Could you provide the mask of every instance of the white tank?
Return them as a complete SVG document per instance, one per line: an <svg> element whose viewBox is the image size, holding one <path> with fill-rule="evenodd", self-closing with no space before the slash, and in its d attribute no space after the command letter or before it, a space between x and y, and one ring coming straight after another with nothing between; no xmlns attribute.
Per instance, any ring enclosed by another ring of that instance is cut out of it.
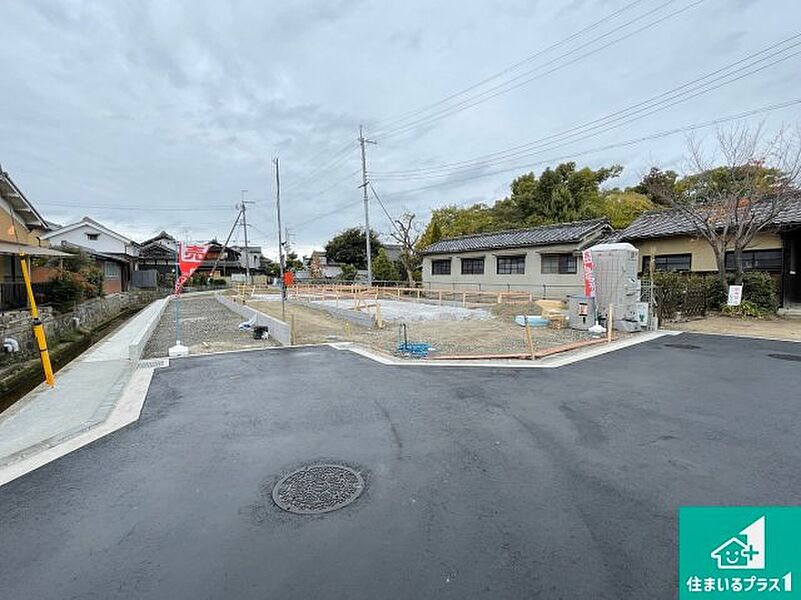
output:
<svg viewBox="0 0 801 600"><path fill-rule="evenodd" d="M596 291L596 304L599 320L606 321L609 305L614 304L613 317L615 329L630 331L640 330L638 315L639 289L637 276L638 272L638 250L629 243L596 244L589 249L592 257Z"/></svg>

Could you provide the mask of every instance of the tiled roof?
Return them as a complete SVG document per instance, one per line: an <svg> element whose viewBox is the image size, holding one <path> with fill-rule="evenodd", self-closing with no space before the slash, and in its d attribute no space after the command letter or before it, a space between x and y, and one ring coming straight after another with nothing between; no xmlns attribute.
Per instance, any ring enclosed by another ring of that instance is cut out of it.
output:
<svg viewBox="0 0 801 600"><path fill-rule="evenodd" d="M643 214L639 217L627 228L620 233L619 237L621 241L685 235L695 232L695 228L687 216L675 209L666 209L657 211L651 211ZM778 228L797 225L801 225L801 198L795 198L773 221L773 225Z"/></svg>
<svg viewBox="0 0 801 600"><path fill-rule="evenodd" d="M469 235L445 239L438 241L424 249L422 254L436 254L536 246L581 242L591 233L603 231L609 227L606 219L593 219L589 220L540 226L532 228Z"/></svg>

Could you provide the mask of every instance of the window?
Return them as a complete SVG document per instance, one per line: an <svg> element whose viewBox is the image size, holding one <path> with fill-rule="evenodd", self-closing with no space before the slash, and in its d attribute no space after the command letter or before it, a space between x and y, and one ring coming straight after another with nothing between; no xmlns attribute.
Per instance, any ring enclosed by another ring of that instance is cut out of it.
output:
<svg viewBox="0 0 801 600"><path fill-rule="evenodd" d="M103 263L104 265L104 277L107 279L118 279L120 275L120 267L115 263L107 261Z"/></svg>
<svg viewBox="0 0 801 600"><path fill-rule="evenodd" d="M93 241L98 239L99 238L99 234L97 233L86 233L86 235L88 239Z"/></svg>
<svg viewBox="0 0 801 600"><path fill-rule="evenodd" d="M471 274L484 275L484 257L480 258L465 258L461 259L461 274L465 275Z"/></svg>
<svg viewBox="0 0 801 600"><path fill-rule="evenodd" d="M691 262L692 256L689 252L685 254L655 255L655 271L664 271L687 272L691 270ZM650 272L650 256L643 256L643 273Z"/></svg>
<svg viewBox="0 0 801 600"><path fill-rule="evenodd" d="M774 250L762 250L744 251L742 254L743 270L755 270L764 271L772 273L780 273L782 269L782 249L776 249ZM735 269L734 260L734 252L728 251L725 256L725 268L732 271Z"/></svg>
<svg viewBox="0 0 801 600"><path fill-rule="evenodd" d="M541 273L546 274L577 274L577 257L572 254L543 254L541 258Z"/></svg>
<svg viewBox="0 0 801 600"><path fill-rule="evenodd" d="M438 260L432 260L432 275L451 275L451 259L440 259Z"/></svg>
<svg viewBox="0 0 801 600"><path fill-rule="evenodd" d="M517 256L497 256L497 274L525 274L525 255L519 255Z"/></svg>

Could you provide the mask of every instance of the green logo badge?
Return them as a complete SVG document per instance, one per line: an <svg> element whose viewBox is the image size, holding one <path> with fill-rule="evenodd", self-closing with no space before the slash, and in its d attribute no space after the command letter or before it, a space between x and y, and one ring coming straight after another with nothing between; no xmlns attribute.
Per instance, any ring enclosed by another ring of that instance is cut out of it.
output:
<svg viewBox="0 0 801 600"><path fill-rule="evenodd" d="M801 598L801 588L793 580L801 571L801 507L681 507L679 514L679 598L744 598L765 596L790 599Z"/></svg>

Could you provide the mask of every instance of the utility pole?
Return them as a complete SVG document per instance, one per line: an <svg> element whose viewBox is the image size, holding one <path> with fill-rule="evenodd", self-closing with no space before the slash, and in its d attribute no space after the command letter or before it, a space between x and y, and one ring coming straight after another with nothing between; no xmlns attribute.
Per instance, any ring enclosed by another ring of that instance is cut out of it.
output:
<svg viewBox="0 0 801 600"><path fill-rule="evenodd" d="M280 185L279 158L277 157L272 160L275 168L276 196L277 222L278 236L279 265L280 267L280 281L282 300L282 320L285 320L286 287L284 281L285 262L284 259L281 219L280 198Z"/></svg>
<svg viewBox="0 0 801 600"><path fill-rule="evenodd" d="M371 234L369 220L368 193L368 182L366 162L366 144L376 144L376 142L365 138L363 134L363 126L359 125L359 140L361 149L362 171L362 182L365 222L366 251L367 257L367 278L368 286L372 288L372 267L371 244Z"/></svg>
<svg viewBox="0 0 801 600"><path fill-rule="evenodd" d="M246 215L246 206L245 195L248 190L241 190L241 205L240 207L242 216L244 235L244 240L246 260L246 282L251 284L250 265L250 261L248 241L248 237Z"/></svg>

